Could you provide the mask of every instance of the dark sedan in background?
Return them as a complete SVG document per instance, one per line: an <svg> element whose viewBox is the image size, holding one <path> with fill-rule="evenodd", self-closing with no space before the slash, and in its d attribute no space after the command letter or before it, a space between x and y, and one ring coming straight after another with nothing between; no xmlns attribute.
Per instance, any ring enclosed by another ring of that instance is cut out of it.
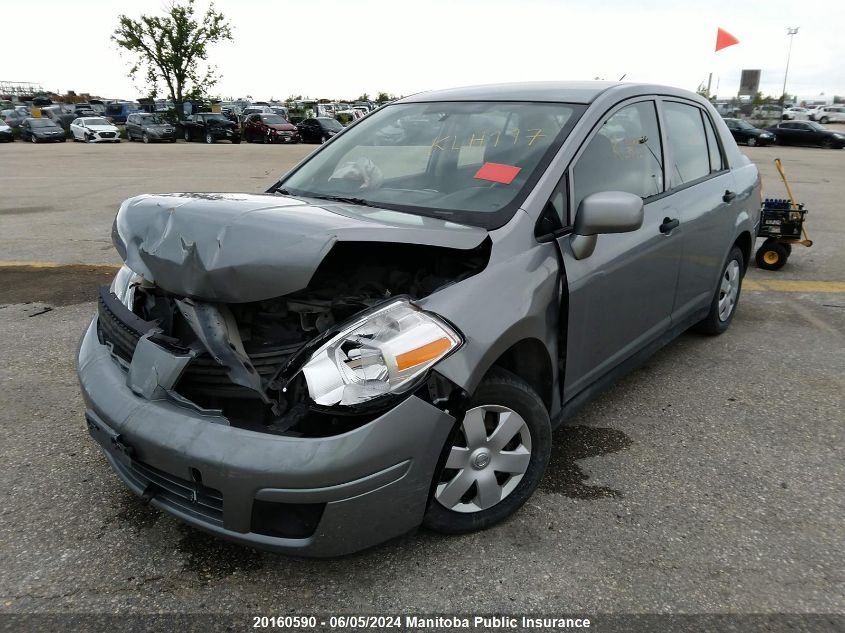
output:
<svg viewBox="0 0 845 633"><path fill-rule="evenodd" d="M163 119L160 115L151 113L134 113L127 116L126 129L127 138L129 141L142 140L145 144L154 141L163 141L176 142L177 138L175 126Z"/></svg>
<svg viewBox="0 0 845 633"><path fill-rule="evenodd" d="M818 146L833 149L845 148L845 133L829 129L816 122L810 121L785 121L766 129L774 135L779 145L793 145Z"/></svg>
<svg viewBox="0 0 845 633"><path fill-rule="evenodd" d="M761 145L769 145L774 143L775 137L772 133L755 127L746 121L734 118L725 118L724 120L728 128L736 142L750 146Z"/></svg>
<svg viewBox="0 0 845 633"><path fill-rule="evenodd" d="M222 113L198 113L190 116L181 122L184 138L188 142L197 139L201 139L210 144L220 140L229 140L233 143L239 143L241 139L237 124L229 120Z"/></svg>
<svg viewBox="0 0 845 633"><path fill-rule="evenodd" d="M305 119L297 125L302 142L309 142L324 143L344 129L342 125L333 118L323 117Z"/></svg>
<svg viewBox="0 0 845 633"><path fill-rule="evenodd" d="M275 114L255 113L247 116L244 122L243 133L246 142L279 143L298 143L300 139L299 131L295 126L279 115Z"/></svg>
<svg viewBox="0 0 845 633"><path fill-rule="evenodd" d="M65 142L66 138L65 130L50 119L46 118L26 118L20 127L22 140L29 141L34 143L51 141L60 142Z"/></svg>

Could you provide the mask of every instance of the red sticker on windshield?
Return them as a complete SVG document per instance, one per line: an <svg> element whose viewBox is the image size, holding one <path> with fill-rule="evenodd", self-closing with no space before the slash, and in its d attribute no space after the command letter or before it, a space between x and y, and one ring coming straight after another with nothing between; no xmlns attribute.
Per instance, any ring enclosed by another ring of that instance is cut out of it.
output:
<svg viewBox="0 0 845 633"><path fill-rule="evenodd" d="M515 166L488 162L483 164L479 170L478 170L473 178L486 180L503 184L510 184L516 177L522 168Z"/></svg>

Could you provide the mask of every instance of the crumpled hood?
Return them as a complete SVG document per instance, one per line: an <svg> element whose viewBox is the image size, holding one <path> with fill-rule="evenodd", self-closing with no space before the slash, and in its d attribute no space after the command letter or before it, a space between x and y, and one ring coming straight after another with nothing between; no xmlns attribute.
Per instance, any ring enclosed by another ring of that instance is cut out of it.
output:
<svg viewBox="0 0 845 633"><path fill-rule="evenodd" d="M174 193L137 196L123 202L115 220L112 233L114 245L125 262L132 270L169 292L204 300L232 303L256 301L281 296L305 288L322 260L337 241L412 243L468 250L479 245L488 234L484 229L457 224L441 219L423 217L389 210L270 194Z"/></svg>

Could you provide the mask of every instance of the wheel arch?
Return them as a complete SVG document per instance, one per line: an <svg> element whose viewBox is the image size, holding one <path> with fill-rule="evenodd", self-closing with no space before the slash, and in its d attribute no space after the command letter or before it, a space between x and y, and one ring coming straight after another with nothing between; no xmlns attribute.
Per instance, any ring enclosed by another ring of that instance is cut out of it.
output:
<svg viewBox="0 0 845 633"><path fill-rule="evenodd" d="M747 270L749 266L752 252L753 242L750 232L746 230L741 232L734 242L734 246L739 247L743 254L744 262L744 269Z"/></svg>
<svg viewBox="0 0 845 633"><path fill-rule="evenodd" d="M552 362L548 350L541 340L534 338L524 338L513 344L501 354L490 366L485 375L489 373L494 367L504 369L524 380L528 385L532 387L543 402L547 410L551 411L553 403L554 376Z"/></svg>

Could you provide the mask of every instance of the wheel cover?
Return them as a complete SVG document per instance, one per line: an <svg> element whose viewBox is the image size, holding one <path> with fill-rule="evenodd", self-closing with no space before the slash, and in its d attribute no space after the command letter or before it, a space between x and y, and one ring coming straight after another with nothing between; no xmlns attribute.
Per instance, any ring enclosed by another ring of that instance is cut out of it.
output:
<svg viewBox="0 0 845 633"><path fill-rule="evenodd" d="M435 499L446 508L457 512L468 513L478 512L492 507L512 493L522 479L529 466L532 445L530 431L525 421L516 411L500 405L485 405L468 410L460 426L461 434L450 447L442 477L435 489Z"/></svg>
<svg viewBox="0 0 845 633"><path fill-rule="evenodd" d="M739 263L733 258L728 264L724 272L720 286L718 305L718 312L720 321L726 321L732 313L734 309L739 291L740 283L740 270Z"/></svg>
<svg viewBox="0 0 845 633"><path fill-rule="evenodd" d="M763 261L767 264L772 265L777 263L779 259L778 253L774 251L766 251L763 256Z"/></svg>

